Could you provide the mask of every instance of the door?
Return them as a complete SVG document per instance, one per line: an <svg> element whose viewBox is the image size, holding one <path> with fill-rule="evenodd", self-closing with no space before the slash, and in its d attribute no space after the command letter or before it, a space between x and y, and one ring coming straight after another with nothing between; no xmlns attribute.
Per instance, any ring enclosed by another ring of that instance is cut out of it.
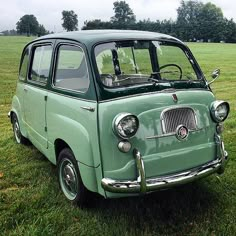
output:
<svg viewBox="0 0 236 236"><path fill-rule="evenodd" d="M48 136L49 149L54 148L54 144L55 140L64 140L72 150L76 158L79 162L91 167L97 167L100 163L97 128L97 103L94 89L89 72L88 61L84 49L78 44L68 41L59 41L55 47L55 56L56 54L54 74L52 81L51 89L48 95L47 106L47 114Z"/></svg>
<svg viewBox="0 0 236 236"><path fill-rule="evenodd" d="M50 72L52 53L52 46L51 42L46 44L38 44L32 47L30 68L28 78L28 82L24 87L24 99L25 115L25 119L27 126L29 137L32 142L42 151L43 149L47 148L47 136L46 113L47 92L46 87Z"/></svg>

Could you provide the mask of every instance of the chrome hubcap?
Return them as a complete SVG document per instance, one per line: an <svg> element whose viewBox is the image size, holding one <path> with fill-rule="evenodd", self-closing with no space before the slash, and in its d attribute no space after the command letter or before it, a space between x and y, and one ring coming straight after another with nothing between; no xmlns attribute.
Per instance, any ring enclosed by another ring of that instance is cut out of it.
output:
<svg viewBox="0 0 236 236"><path fill-rule="evenodd" d="M17 121L15 121L14 124L14 131L15 137L17 142L20 143L20 134L21 136L20 131L19 125Z"/></svg>
<svg viewBox="0 0 236 236"><path fill-rule="evenodd" d="M63 192L69 200L73 200L75 199L78 192L78 179L77 175L76 170L72 162L68 159L64 159L61 164L60 169L60 182Z"/></svg>

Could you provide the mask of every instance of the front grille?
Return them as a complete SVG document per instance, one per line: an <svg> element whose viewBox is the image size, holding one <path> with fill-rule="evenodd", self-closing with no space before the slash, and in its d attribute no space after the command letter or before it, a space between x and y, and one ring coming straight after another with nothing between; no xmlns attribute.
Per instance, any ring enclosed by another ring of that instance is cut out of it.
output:
<svg viewBox="0 0 236 236"><path fill-rule="evenodd" d="M183 125L187 127L190 130L195 130L196 128L196 120L194 110L190 108L175 108L173 109L165 110L161 117L162 123L163 133L174 133L179 125Z"/></svg>

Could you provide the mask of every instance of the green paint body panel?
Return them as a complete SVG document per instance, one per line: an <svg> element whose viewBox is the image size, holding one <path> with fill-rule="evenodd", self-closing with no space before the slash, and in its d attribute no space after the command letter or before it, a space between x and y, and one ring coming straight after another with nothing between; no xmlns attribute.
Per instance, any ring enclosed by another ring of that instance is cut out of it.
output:
<svg viewBox="0 0 236 236"><path fill-rule="evenodd" d="M86 101L70 96L66 96L59 93L51 92L35 86L18 83L17 96L14 97L13 102L13 111L17 114L24 136L30 139L34 146L46 156L52 163L56 164L55 148L54 145L57 140L63 140L72 150L77 160L83 182L88 189L92 191L104 194L104 191L98 183L102 178L99 147L97 113L95 112L90 112L81 108L82 107L93 107L97 112L97 102L93 101ZM21 109L20 104L24 102L25 109ZM24 91L25 87L28 91L21 94L20 91ZM27 96L33 97L26 102L25 101L27 100ZM21 102L18 101L18 96L21 100Z"/></svg>
<svg viewBox="0 0 236 236"><path fill-rule="evenodd" d="M101 153L105 178L106 177L117 179L135 179L137 174L135 167L135 162L131 151L126 154L121 152L116 148L111 149L108 147L117 147L119 138L113 133L111 128L114 117L121 112L129 112L136 115L139 119L140 125L138 132L130 141L133 148L137 148L142 154L145 166L146 174L146 178L151 177L164 175L177 172L201 165L215 159L215 144L214 140L215 126L211 119L209 112L209 106L214 99L212 92L201 90L191 90L189 91L176 91L175 93L180 101L176 104L171 97L172 93L159 93L128 98L118 100L99 104L99 117L104 117L100 121L100 131ZM200 131L190 133L188 139L180 142L175 136L176 135L153 139L145 139L148 137L162 134L160 119L161 113L165 108L183 107L192 107L197 114L197 127Z"/></svg>
<svg viewBox="0 0 236 236"><path fill-rule="evenodd" d="M89 190L102 193L104 192L101 188L97 181L101 179L99 147L97 119L97 112L90 112L81 108L82 107L92 107L97 111L97 103L93 101L86 101L78 99L74 97L66 96L59 93L49 92L48 94L46 110L47 112L47 129L49 146L53 147L56 140L60 139L67 143L72 150L77 160L83 182Z"/></svg>
<svg viewBox="0 0 236 236"><path fill-rule="evenodd" d="M21 128L21 132L23 136L28 137L27 132L24 122L25 124L24 107L24 99L23 101L24 96L24 92L23 87L24 89L24 83L18 82L17 84L16 91L16 95L13 96L12 102L12 106L11 111L15 113L17 115L19 123Z"/></svg>
<svg viewBox="0 0 236 236"><path fill-rule="evenodd" d="M43 149L47 148L47 133L45 129L46 125L46 105L45 96L47 96L47 91L38 88L30 85L24 85L24 97L23 95L24 103L24 112L25 122L27 126L28 134L34 144L36 143L36 146L43 146L39 149Z"/></svg>
<svg viewBox="0 0 236 236"><path fill-rule="evenodd" d="M81 107L86 106L90 106L96 109L98 103L85 101L70 97L64 96L54 93L49 93L47 103L47 117L48 137L48 141L53 144L57 138L65 141L75 152L79 157L78 161L92 167L96 167L100 164L100 160L97 154L97 149L93 150L93 146L98 147L97 119L96 112L90 112L81 108Z"/></svg>

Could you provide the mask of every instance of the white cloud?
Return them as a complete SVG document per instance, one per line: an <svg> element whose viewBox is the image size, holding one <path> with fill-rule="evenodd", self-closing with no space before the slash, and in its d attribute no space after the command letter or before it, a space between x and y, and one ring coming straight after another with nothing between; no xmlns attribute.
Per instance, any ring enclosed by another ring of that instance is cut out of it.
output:
<svg viewBox="0 0 236 236"><path fill-rule="evenodd" d="M86 0L82 1L72 0L21 0L1 0L0 9L0 31L15 28L17 21L25 14L34 14L37 18L40 24L43 24L48 30L57 31L62 31L61 23L61 12L64 10L74 10L78 17L80 29L83 25L85 20L100 19L105 20L109 20L114 13L113 10L113 0L104 0L100 1L96 0ZM137 20L145 19L149 18L154 21L158 19L160 20L167 19L176 19L177 14L176 11L180 4L180 0L125 0L130 6L136 16ZM213 3L222 8L224 15L228 18L234 18L236 21L236 2L229 0L212 0ZM210 0L202 0L204 3Z"/></svg>

